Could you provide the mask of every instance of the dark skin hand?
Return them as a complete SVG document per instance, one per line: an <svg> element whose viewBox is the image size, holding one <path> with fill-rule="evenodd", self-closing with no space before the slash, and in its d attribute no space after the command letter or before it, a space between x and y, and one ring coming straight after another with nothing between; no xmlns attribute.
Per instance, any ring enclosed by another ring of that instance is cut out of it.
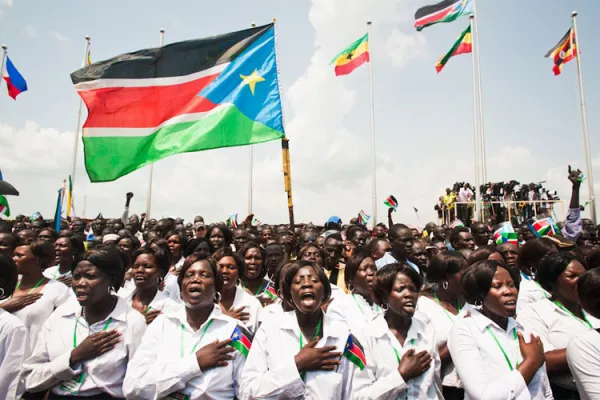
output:
<svg viewBox="0 0 600 400"><path fill-rule="evenodd" d="M233 360L233 356L230 354L234 352L234 348L230 346L231 342L231 339L227 339L222 341L216 340L212 343L203 347L196 352L196 358L201 371L205 371L217 367L222 367L227 366L228 361Z"/></svg>
<svg viewBox="0 0 600 400"><path fill-rule="evenodd" d="M13 297L0 305L0 309L1 308L10 313L18 311L34 303L42 297L43 293L32 293L34 294L29 294L22 296Z"/></svg>
<svg viewBox="0 0 600 400"><path fill-rule="evenodd" d="M542 341L537 337L530 335L530 342L526 344L523 335L520 331L518 334L518 338L520 350L523 357L523 362L516 368L521 374L527 384L532 380L535 374L545 361Z"/></svg>
<svg viewBox="0 0 600 400"><path fill-rule="evenodd" d="M421 375L430 368L432 358L430 354L424 350L418 353L415 353L414 349L410 349L401 358L398 370L404 381L406 382Z"/></svg>
<svg viewBox="0 0 600 400"><path fill-rule="evenodd" d="M394 211L395 210L391 207L389 208L388 209L388 227L392 228L391 227L393 224L392 214Z"/></svg>
<svg viewBox="0 0 600 400"><path fill-rule="evenodd" d="M568 372L569 370L568 366L566 349L560 349L558 350L549 351L545 353L546 365L547 372L549 375L557 373Z"/></svg>
<svg viewBox="0 0 600 400"><path fill-rule="evenodd" d="M161 311L159 310L152 310L152 309L149 311L147 311L143 314L146 320L146 324L148 325L153 322L156 318L157 316L161 314Z"/></svg>
<svg viewBox="0 0 600 400"><path fill-rule="evenodd" d="M340 358L342 353L333 351L337 348L334 346L327 346L320 348L315 347L319 340L311 340L295 357L295 362L299 372L313 371L317 370L330 371L335 371L340 363Z"/></svg>
<svg viewBox="0 0 600 400"><path fill-rule="evenodd" d="M62 283L69 287L73 286L72 285L72 277L70 276L61 276L63 277L59 277L57 280Z"/></svg>
<svg viewBox="0 0 600 400"><path fill-rule="evenodd" d="M70 361L70 366L73 366L81 362L97 358L99 356L113 349L121 340L121 333L115 330L111 330L109 331L104 331L92 334L86 338L71 352Z"/></svg>
<svg viewBox="0 0 600 400"><path fill-rule="evenodd" d="M226 310L221 306L223 313L235 319L245 322L249 320L249 313L245 311L246 307L242 306L238 308L233 308L233 307L228 310Z"/></svg>
<svg viewBox="0 0 600 400"><path fill-rule="evenodd" d="M582 174L582 173L579 169L573 170L569 164L568 169L568 174L569 172L568 178L572 185L572 191L570 203L568 208L579 208L579 191L581 183L579 180Z"/></svg>

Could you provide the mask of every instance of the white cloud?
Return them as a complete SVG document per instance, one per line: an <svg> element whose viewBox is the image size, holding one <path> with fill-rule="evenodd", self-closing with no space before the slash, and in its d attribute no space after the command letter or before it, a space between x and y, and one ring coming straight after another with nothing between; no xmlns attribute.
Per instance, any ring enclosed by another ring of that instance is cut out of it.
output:
<svg viewBox="0 0 600 400"><path fill-rule="evenodd" d="M31 25L27 25L25 28L25 34L31 38L35 38L37 36L37 32L35 27Z"/></svg>
<svg viewBox="0 0 600 400"><path fill-rule="evenodd" d="M71 39L64 35L59 32L55 31L50 31L51 35L59 42L64 44L70 41L70 40Z"/></svg>
<svg viewBox="0 0 600 400"><path fill-rule="evenodd" d="M402 32L396 28L393 28L390 36L385 44L388 56L390 57L394 66L398 67L402 67L411 61L425 59L427 53L425 36L421 34L407 34Z"/></svg>
<svg viewBox="0 0 600 400"><path fill-rule="evenodd" d="M0 0L0 6L4 6L11 7L13 4L14 3L13 0Z"/></svg>

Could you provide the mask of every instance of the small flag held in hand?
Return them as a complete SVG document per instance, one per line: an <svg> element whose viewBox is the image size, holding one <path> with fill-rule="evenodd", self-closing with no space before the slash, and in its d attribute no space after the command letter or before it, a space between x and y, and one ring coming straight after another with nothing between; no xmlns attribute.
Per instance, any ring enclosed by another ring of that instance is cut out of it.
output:
<svg viewBox="0 0 600 400"><path fill-rule="evenodd" d="M398 203L396 199L393 195L391 195L384 201L384 205L385 205L390 208L393 208L395 212L396 210L397 212Z"/></svg>
<svg viewBox="0 0 600 400"><path fill-rule="evenodd" d="M344 351L343 356L353 363L362 371L365 367L367 363L366 358L363 347L358 340L354 335L350 334L346 343Z"/></svg>
<svg viewBox="0 0 600 400"><path fill-rule="evenodd" d="M238 228L237 219L238 214L236 213L234 214L232 214L226 221L227 226L229 227Z"/></svg>
<svg viewBox="0 0 600 400"><path fill-rule="evenodd" d="M367 213L363 210L361 210L358 217L358 223L361 225L366 225L368 221L370 218L370 216L366 214Z"/></svg>
<svg viewBox="0 0 600 400"><path fill-rule="evenodd" d="M493 236L494 242L498 245L505 243L509 243L517 245L518 243L518 234L514 230L513 225L509 222L502 223L500 228L495 231Z"/></svg>
<svg viewBox="0 0 600 400"><path fill-rule="evenodd" d="M232 341L231 346L237 350L245 357L247 357L252 345L252 336L249 331L242 327L238 325L234 330L231 336Z"/></svg>

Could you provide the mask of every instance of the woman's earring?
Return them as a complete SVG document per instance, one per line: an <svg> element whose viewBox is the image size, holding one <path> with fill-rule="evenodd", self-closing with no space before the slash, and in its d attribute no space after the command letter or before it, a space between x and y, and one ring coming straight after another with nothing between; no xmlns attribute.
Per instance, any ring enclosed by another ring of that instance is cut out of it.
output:
<svg viewBox="0 0 600 400"><path fill-rule="evenodd" d="M353 284L349 284L347 287L349 291L353 293L355 288Z"/></svg>
<svg viewBox="0 0 600 400"><path fill-rule="evenodd" d="M237 281L236 286L241 286L242 282L240 278L238 278Z"/></svg>
<svg viewBox="0 0 600 400"><path fill-rule="evenodd" d="M530 269L530 273L531 277L535 280L537 272L537 269L535 267L531 267Z"/></svg>
<svg viewBox="0 0 600 400"><path fill-rule="evenodd" d="M160 277L157 280L157 284L158 286L162 285L163 281L164 283L164 278Z"/></svg>
<svg viewBox="0 0 600 400"><path fill-rule="evenodd" d="M484 308L483 307L482 301L478 300L474 302L474 308L479 311L480 311Z"/></svg>
<svg viewBox="0 0 600 400"><path fill-rule="evenodd" d="M0 288L0 299L3 299L4 297L5 292L3 288Z"/></svg>
<svg viewBox="0 0 600 400"><path fill-rule="evenodd" d="M217 292L215 296L215 303L218 303L216 304L220 303L221 299L221 293L219 292Z"/></svg>
<svg viewBox="0 0 600 400"><path fill-rule="evenodd" d="M444 281L442 285L443 289L446 290L448 289L449 285L447 281Z"/></svg>
<svg viewBox="0 0 600 400"><path fill-rule="evenodd" d="M387 312L389 309L389 304L387 303L385 303L381 305L381 309L385 312Z"/></svg>
<svg viewBox="0 0 600 400"><path fill-rule="evenodd" d="M281 299L282 300L283 300L282 293L281 289L277 290L277 297Z"/></svg>

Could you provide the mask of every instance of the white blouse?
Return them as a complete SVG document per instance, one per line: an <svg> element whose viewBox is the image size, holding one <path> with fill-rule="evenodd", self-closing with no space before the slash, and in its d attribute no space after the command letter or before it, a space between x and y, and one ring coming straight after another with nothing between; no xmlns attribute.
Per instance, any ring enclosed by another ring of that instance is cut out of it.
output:
<svg viewBox="0 0 600 400"><path fill-rule="evenodd" d="M521 272L521 279L520 283L518 296L517 301L517 314L518 314L529 305L544 299L550 297L549 293L544 289L543 289L539 283Z"/></svg>
<svg viewBox="0 0 600 400"><path fill-rule="evenodd" d="M270 304L263 308L259 316L259 320L258 324L259 326L274 317L276 318L280 315L284 313L281 299L277 298L272 304Z"/></svg>
<svg viewBox="0 0 600 400"><path fill-rule="evenodd" d="M171 394L188 395L190 400L196 399L229 400L239 395L239 384L246 357L236 350L233 359L226 367L217 367L202 371L199 367L195 352L216 340L225 340L230 338L238 325L238 321L223 314L218 306L215 306L208 320L196 331L190 327L187 319L185 307L181 307L176 313L159 315L154 322L148 326L136 355L130 362L124 382L123 389L127 399L152 399L163 398Z"/></svg>
<svg viewBox="0 0 600 400"><path fill-rule="evenodd" d="M384 316L380 315L367 327L366 332L368 338L365 347L367 366L364 371L357 371L354 385L357 389L353 397L358 400L387 399L395 399L400 398L426 400L443 399L440 372L441 363L434 331L432 325L427 325L417 317L413 317L403 347L389 328ZM405 353L412 349L417 353L425 350L432 356L431 367L421 375L406 382L398 372L399 362Z"/></svg>
<svg viewBox="0 0 600 400"><path fill-rule="evenodd" d="M544 365L538 370L528 385L516 367L522 360L516 332L524 332L523 328L514 318L509 318L506 331L474 308L469 307L470 317L463 318L455 322L448 339L448 346L456 369L465 389L465 400L473 399L500 400L512 399L521 400L537 400L553 398L550 388L547 373ZM506 353L511 364L510 367L502 351ZM528 340L529 332L525 331L524 337Z"/></svg>
<svg viewBox="0 0 600 400"><path fill-rule="evenodd" d="M53 311L70 299L75 300L74 292L69 287L58 281L53 280L49 280L41 289L42 296L35 302L13 313L13 315L21 319L28 330L29 334L29 346L26 351L26 358L30 356L35 346L38 339L44 323L49 318Z"/></svg>
<svg viewBox="0 0 600 400"><path fill-rule="evenodd" d="M567 347L567 358L570 369L574 377L581 400L589 400L600 399L600 333L593 328L572 338Z"/></svg>
<svg viewBox="0 0 600 400"><path fill-rule="evenodd" d="M43 271L43 274L46 278L51 279L57 279L61 277L71 277L73 272L69 271L65 272L67 273L61 274L59 271L60 265L56 265L48 268Z"/></svg>
<svg viewBox="0 0 600 400"><path fill-rule="evenodd" d="M28 338L27 329L20 319L0 308L0 399L16 399L21 397L25 390L24 386L24 382L21 378L21 368L25 359L25 354L28 347Z"/></svg>
<svg viewBox="0 0 600 400"><path fill-rule="evenodd" d="M544 299L530 305L519 313L517 320L526 328L530 330L542 340L545 352L567 348L569 341L577 335L586 332L591 327L584 321L571 315L549 299ZM576 386L571 372L567 372L559 374L553 374L550 378L553 384L572 390L576 390ZM600 320L592 317L584 312L588 322L595 328L600 328Z"/></svg>
<svg viewBox="0 0 600 400"><path fill-rule="evenodd" d="M178 276L168 272L165 277L165 286L163 291L168 297L177 302L182 302L180 295L180 290L178 282Z"/></svg>
<svg viewBox="0 0 600 400"><path fill-rule="evenodd" d="M335 371L309 371L305 373L303 380L296 366L294 358L300 350L300 330L294 310L282 314L276 318L272 318L261 325L256 334L242 375L242 399L290 399L294 398L321 399L350 399L353 392L352 385L354 371L359 368L342 355L340 367ZM323 336L319 341L316 347L333 346L337 347L335 351L343 353L350 333L349 329L346 324L324 314L323 321ZM308 339L302 339L304 345L308 344Z"/></svg>
<svg viewBox="0 0 600 400"><path fill-rule="evenodd" d="M161 291L157 289L157 292L154 298L148 306L148 311L159 310L166 314L176 311L184 305L174 301ZM119 296L123 298L130 307L132 307L133 299L136 292L135 290L129 293L119 291Z"/></svg>
<svg viewBox="0 0 600 400"><path fill-rule="evenodd" d="M346 322L352 333L358 338L361 343L365 343L366 339L364 335L364 331L367 325L377 316L381 309L376 304L370 305L365 298L360 295L351 293L340 296L332 300L327 309L327 314L333 318Z"/></svg>
<svg viewBox="0 0 600 400"><path fill-rule="evenodd" d="M249 313L249 318L246 322L241 321L244 325L250 332L254 334L258 328L260 319L260 315L262 312L263 307L259 300L255 297L251 295L239 286L236 286L235 296L231 308L236 309L241 307L245 307L244 311Z"/></svg>
<svg viewBox="0 0 600 400"><path fill-rule="evenodd" d="M456 321L464 317L465 313L465 309L461 310L457 316L449 312L434 300L425 296L420 296L417 306L418 316L423 317L422 320L427 322L433 326L438 349L442 346L447 343L450 331ZM447 361L443 363L441 373L442 385L450 387L462 388L462 384L452 361Z"/></svg>
<svg viewBox="0 0 600 400"><path fill-rule="evenodd" d="M44 325L32 356L25 362L24 371L26 378L26 389L31 392L38 392L51 388L51 392L57 395L73 395L64 387L79 378L83 372L85 378L79 388L79 396L89 396L105 394L119 398L124 398L122 387L128 362L133 356L139 345L146 327L145 319L140 313L129 307L123 299L117 297L117 303L112 313L103 320L91 325L81 316L82 307L75 301L69 301L54 312ZM104 330L118 330L121 334L121 341L110 351L96 358L79 363L71 370L69 362L75 339L78 346L89 335Z"/></svg>

